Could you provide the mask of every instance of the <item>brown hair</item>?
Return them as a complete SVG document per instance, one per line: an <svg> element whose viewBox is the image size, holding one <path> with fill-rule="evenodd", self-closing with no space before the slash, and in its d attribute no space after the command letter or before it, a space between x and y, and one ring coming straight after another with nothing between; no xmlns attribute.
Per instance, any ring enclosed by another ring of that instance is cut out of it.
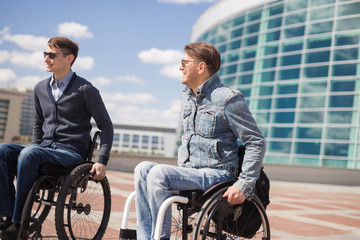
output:
<svg viewBox="0 0 360 240"><path fill-rule="evenodd" d="M202 61L206 63L208 70L211 75L215 73L220 69L221 63L221 58L219 50L213 45L208 43L200 42L196 42L198 43L191 43L185 46L184 51L190 56L194 58L198 61Z"/></svg>
<svg viewBox="0 0 360 240"><path fill-rule="evenodd" d="M57 48L62 50L64 56L72 54L73 56L74 54L74 59L71 64L71 66L72 66L76 59L78 55L78 51L79 49L78 44L71 40L71 39L64 37L52 37L48 42L48 46L52 48Z"/></svg>

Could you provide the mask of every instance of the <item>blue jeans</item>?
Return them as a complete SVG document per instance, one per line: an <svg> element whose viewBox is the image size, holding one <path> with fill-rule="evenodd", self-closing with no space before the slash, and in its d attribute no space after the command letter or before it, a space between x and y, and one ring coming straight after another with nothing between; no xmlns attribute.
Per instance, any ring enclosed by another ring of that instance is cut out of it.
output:
<svg viewBox="0 0 360 240"><path fill-rule="evenodd" d="M44 148L37 145L23 146L5 143L0 143L0 166L4 166L4 169L0 172L3 177L0 178L0 190L1 198L8 200L0 203L0 216L12 216L13 222L20 222L21 218L22 210L31 187L38 177L38 172L41 165L47 162L61 165L65 167L69 167L78 162L84 160L80 155L76 153L54 148ZM13 183L15 175L17 179L16 194L15 196L15 188Z"/></svg>
<svg viewBox="0 0 360 240"><path fill-rule="evenodd" d="M171 196L171 190L191 190L193 189L204 190L221 181L230 180L235 180L228 171L206 168L199 169L174 166L145 161L136 166L134 172L134 176L136 196L137 235L137 239L145 240L149 240L153 238L155 229L157 215L160 207L164 200L165 200ZM166 212L161 237L169 238L171 233L171 210L170 207Z"/></svg>

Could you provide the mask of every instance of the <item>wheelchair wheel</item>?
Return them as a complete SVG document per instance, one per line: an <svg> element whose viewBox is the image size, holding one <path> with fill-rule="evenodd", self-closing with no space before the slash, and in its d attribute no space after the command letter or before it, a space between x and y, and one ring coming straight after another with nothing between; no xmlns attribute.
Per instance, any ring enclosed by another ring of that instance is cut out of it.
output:
<svg viewBox="0 0 360 240"><path fill-rule="evenodd" d="M42 224L44 222L49 213L51 209L51 205L44 203L51 203L53 200L55 195L53 191L48 189L38 189L33 204L31 212L31 218L35 218L39 220ZM33 233L36 229L37 225L37 223L31 223L29 227L29 234Z"/></svg>
<svg viewBox="0 0 360 240"><path fill-rule="evenodd" d="M102 239L108 224L110 216L111 200L110 187L107 178L105 178L101 181L93 180L89 172L91 169L93 164L89 162L80 165L74 168L66 177L62 188L59 194L55 212L55 221L56 229L59 239Z"/></svg>
<svg viewBox="0 0 360 240"><path fill-rule="evenodd" d="M253 199L250 201L245 200L244 204L230 205L227 201L227 199L222 197L223 193L229 188L225 187L209 198L202 207L197 220L194 235L194 239L200 240L215 239L219 240L252 239L270 240L270 228L265 209L256 195L254 195Z"/></svg>
<svg viewBox="0 0 360 240"><path fill-rule="evenodd" d="M171 240L179 240L188 239L188 240L192 239L194 225L195 225L196 220L198 212L192 213L194 212L189 212L188 208L187 208L182 204L178 203L175 203L171 205L174 207L174 211L172 211L171 235ZM184 238L183 236L184 234L188 235ZM184 216L185 213L188 216ZM176 206L176 211L175 209ZM187 222L186 220L187 217ZM185 223L183 222L186 221Z"/></svg>

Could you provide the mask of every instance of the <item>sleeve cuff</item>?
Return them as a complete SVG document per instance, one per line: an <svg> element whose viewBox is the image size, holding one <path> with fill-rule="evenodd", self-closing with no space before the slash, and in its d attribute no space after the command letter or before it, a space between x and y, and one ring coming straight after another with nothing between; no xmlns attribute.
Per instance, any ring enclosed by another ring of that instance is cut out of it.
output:
<svg viewBox="0 0 360 240"><path fill-rule="evenodd" d="M98 163L101 163L105 165L106 167L109 159L107 156L101 155L99 157Z"/></svg>
<svg viewBox="0 0 360 240"><path fill-rule="evenodd" d="M254 192L254 188L255 186L251 184L247 183L243 180L241 179L239 179L232 185L238 188L244 193L247 198L248 199L252 199Z"/></svg>

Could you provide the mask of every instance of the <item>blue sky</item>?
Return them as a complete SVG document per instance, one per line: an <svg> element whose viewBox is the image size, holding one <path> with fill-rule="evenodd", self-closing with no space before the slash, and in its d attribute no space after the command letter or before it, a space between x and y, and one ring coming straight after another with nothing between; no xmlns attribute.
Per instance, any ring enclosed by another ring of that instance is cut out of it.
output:
<svg viewBox="0 0 360 240"><path fill-rule="evenodd" d="M47 47L47 40L54 36L66 36L77 42L80 48L79 56L73 68L76 73L92 82L100 91L109 112L114 123L125 123L172 127L177 127L179 118L181 91L184 87L181 83L181 73L179 69L179 63L184 54L183 48L190 40L192 27L200 15L218 0L74 0L53 1L37 0L14 0L0 2L0 88L7 88L32 89L37 82L51 75L45 71L42 53Z"/></svg>

